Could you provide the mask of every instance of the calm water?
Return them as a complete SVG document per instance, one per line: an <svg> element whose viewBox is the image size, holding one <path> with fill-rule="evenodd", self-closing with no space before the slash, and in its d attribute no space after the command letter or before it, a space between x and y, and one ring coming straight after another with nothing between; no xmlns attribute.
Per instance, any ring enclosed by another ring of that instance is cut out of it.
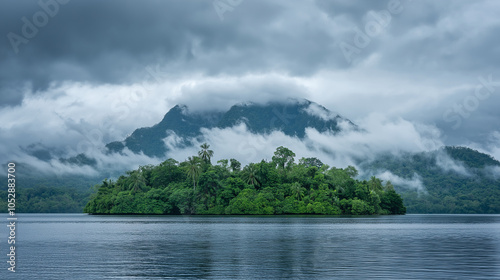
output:
<svg viewBox="0 0 500 280"><path fill-rule="evenodd" d="M266 217L124 216L91 216L80 214L19 214L17 233L17 273L7 272L7 215L0 215L1 249L2 267L0 279L283 279L500 279L500 215L417 215L370 217Z"/></svg>

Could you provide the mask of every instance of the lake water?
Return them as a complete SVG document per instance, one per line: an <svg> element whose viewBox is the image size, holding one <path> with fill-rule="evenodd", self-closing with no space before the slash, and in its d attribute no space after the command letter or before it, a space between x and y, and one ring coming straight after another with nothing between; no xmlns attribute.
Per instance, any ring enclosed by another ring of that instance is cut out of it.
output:
<svg viewBox="0 0 500 280"><path fill-rule="evenodd" d="M277 217L234 216L230 217L198 216L92 216L81 214L18 214L16 239L16 273L7 272L7 215L0 215L2 223L0 240L2 256L0 279L361 279L500 279L500 215L421 215L358 217L283 216Z"/></svg>

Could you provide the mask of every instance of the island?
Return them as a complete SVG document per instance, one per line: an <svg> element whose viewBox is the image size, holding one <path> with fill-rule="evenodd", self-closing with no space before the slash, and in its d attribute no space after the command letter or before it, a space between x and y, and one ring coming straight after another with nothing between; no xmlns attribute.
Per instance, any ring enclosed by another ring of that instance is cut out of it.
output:
<svg viewBox="0 0 500 280"><path fill-rule="evenodd" d="M389 181L385 182L373 176L368 180L357 180L358 172L354 167L338 168L328 166L316 158L302 158L295 164L295 153L282 145L276 149L271 161L263 161L256 163L250 163L242 168L240 161L233 159L221 159L214 166L211 162L214 153L208 144L203 143L197 156L193 156L182 162L170 158L158 165L141 166L136 170L126 172L115 181L106 179L95 187L96 191L91 197L84 209L85 213L93 214L190 215L273 215L296 214L339 215L379 215L406 214L406 208L401 197Z"/></svg>

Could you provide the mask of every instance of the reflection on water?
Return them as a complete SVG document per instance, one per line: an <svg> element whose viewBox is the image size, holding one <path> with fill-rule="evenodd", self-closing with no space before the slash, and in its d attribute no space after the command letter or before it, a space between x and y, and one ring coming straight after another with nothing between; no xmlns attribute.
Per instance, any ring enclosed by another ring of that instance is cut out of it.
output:
<svg viewBox="0 0 500 280"><path fill-rule="evenodd" d="M419 215L364 217L299 217L295 216L271 217L127 216L92 216L76 214L26 214L18 216L17 245L18 264L16 274L8 274L7 265L0 274L1 279L47 279L184 279L428 279L500 279L500 215ZM2 236L7 236L7 229L1 229ZM6 253L6 240L2 246L2 251ZM7 216L0 216L5 222Z"/></svg>

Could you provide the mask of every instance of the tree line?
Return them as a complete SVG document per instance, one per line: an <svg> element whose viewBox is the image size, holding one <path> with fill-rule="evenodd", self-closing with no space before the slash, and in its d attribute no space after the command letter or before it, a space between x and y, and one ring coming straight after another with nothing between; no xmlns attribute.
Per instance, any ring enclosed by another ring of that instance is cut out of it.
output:
<svg viewBox="0 0 500 280"><path fill-rule="evenodd" d="M257 215L290 214L364 215L383 214L405 214L406 210L401 198L390 182L383 183L380 179L373 177L369 180L356 180L358 172L354 167L340 168L330 167L316 158L301 158L296 164L294 151L282 146L277 148L271 160L251 163L243 167L237 159L222 159L213 165L211 161L214 153L205 142L197 155L193 156L182 162L169 159L156 166L152 165L142 166L121 176L115 181L106 179L100 184L95 186L95 191L83 212L94 214L191 214L232 215L236 214Z"/></svg>
<svg viewBox="0 0 500 280"><path fill-rule="evenodd" d="M81 213L83 208L88 203L91 192L87 191L78 190L74 188L54 187L48 187L43 186L35 188L16 188L16 213ZM0 202L0 208L4 214L6 213L8 208L7 199L2 199ZM0 197L4 197L7 198L7 189L0 191Z"/></svg>

